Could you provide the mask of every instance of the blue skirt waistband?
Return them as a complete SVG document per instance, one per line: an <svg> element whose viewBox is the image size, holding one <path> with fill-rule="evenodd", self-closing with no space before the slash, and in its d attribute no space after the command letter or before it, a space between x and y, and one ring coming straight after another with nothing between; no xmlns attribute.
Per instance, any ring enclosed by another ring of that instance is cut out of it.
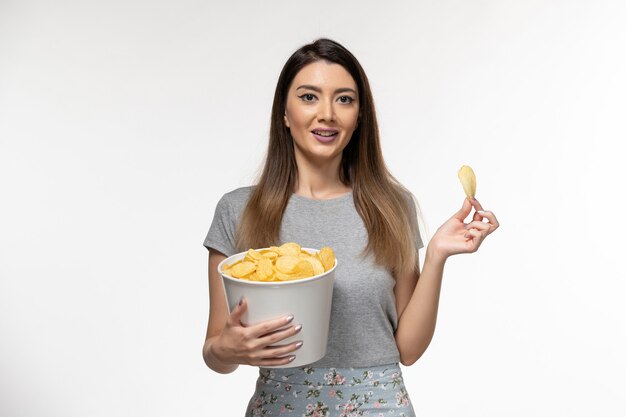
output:
<svg viewBox="0 0 626 417"><path fill-rule="evenodd" d="M265 382L272 381L284 383L288 383L292 385L321 386L328 386L341 385L345 386L374 385L391 383L398 384L402 382L402 372L398 363L389 364L370 367L352 368L354 367L342 368L316 368L307 366L290 368L259 368L259 379Z"/></svg>

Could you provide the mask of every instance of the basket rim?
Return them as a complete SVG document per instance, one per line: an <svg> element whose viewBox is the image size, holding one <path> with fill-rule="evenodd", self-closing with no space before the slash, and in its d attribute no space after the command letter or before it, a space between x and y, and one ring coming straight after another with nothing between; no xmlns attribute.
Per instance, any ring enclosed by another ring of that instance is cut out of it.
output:
<svg viewBox="0 0 626 417"><path fill-rule="evenodd" d="M222 266L226 263L233 262L234 260L228 261L232 258L239 257L244 257L248 251L245 251L234 254L220 262L217 268L223 279L243 285L254 286L280 286L299 285L322 279L335 270L339 262L335 256L335 263L332 268L322 274L321 274L306 278L288 281L252 281L236 278L223 273L222 272ZM301 250L319 252L319 249L309 248L301 248ZM254 249L259 250L269 249L269 247L265 248Z"/></svg>

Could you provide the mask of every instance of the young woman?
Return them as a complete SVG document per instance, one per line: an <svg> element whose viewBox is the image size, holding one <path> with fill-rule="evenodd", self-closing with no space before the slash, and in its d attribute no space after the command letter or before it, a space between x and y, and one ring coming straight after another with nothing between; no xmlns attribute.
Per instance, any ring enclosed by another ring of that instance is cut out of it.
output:
<svg viewBox="0 0 626 417"><path fill-rule="evenodd" d="M447 258L455 254L476 252L484 238L500 226L494 214L483 210L478 201L465 199L460 210L440 227L430 241L425 256L425 264L420 274L418 250L424 246L418 228L416 205L411 194L388 172L383 160L374 105L367 77L355 57L341 45L328 39L320 39L297 50L287 61L280 75L274 97L268 150L263 172L256 185L233 190L221 197L204 244L209 249L209 279L210 313L203 355L206 365L218 373L231 373L241 364L261 367L256 389L249 402L246 416L286 415L303 416L415 416L398 363L408 366L417 361L427 348L434 334L444 265ZM327 355L319 361L303 367L270 368L266 366L289 364L297 355L302 343L280 344L282 340L297 334L302 328L289 317L281 317L254 325L242 326L240 319L248 307L245 298L229 313L217 264L230 255L249 249L282 244L291 241L310 247L331 246L341 263L336 269ZM477 210L468 224L463 222L473 207Z"/></svg>

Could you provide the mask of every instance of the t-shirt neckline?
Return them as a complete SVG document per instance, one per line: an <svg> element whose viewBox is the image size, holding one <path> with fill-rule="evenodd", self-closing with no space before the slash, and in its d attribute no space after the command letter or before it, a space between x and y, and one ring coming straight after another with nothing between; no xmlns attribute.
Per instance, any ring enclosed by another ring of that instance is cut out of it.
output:
<svg viewBox="0 0 626 417"><path fill-rule="evenodd" d="M324 203L339 202L352 197L353 191L351 190L347 193L339 196L328 199L315 199L296 194L297 193L292 193L292 198L302 201L313 203Z"/></svg>

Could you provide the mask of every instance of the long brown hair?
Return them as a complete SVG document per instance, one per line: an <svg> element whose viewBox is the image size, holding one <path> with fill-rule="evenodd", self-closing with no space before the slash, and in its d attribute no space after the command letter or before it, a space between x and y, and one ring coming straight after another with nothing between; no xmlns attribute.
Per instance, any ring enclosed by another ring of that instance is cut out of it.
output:
<svg viewBox="0 0 626 417"><path fill-rule="evenodd" d="M343 46L331 40L323 38L302 47L292 54L285 64L278 79L273 102L268 148L262 172L244 210L236 235L237 250L242 251L252 247L265 247L277 244L284 211L296 185L297 173L293 139L282 118L285 112L288 90L297 73L308 64L321 60L341 65L348 71L357 84L359 101L359 123L343 153L339 176L340 182L352 187L355 206L368 232L368 242L363 254L374 252L376 263L387 267L393 272L415 271L418 259L415 243L418 231L417 219L411 203L414 203L419 213L419 207L408 190L395 179L385 166L380 145L379 133L372 94L365 72L355 57Z"/></svg>

